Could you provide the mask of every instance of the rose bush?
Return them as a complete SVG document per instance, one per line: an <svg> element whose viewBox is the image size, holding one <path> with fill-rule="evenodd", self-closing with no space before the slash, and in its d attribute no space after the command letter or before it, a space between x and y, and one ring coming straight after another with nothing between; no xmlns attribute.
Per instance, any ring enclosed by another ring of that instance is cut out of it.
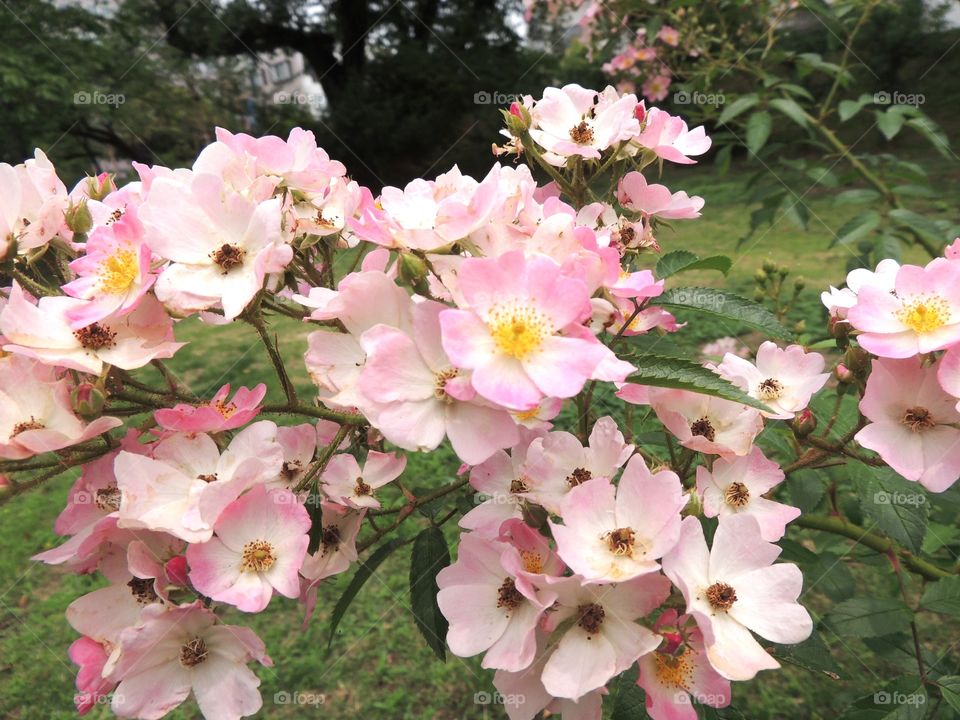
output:
<svg viewBox="0 0 960 720"><path fill-rule="evenodd" d="M956 603L957 581L940 544L924 553L930 493L946 493L960 475L959 244L924 267L896 264L851 273L846 287L823 293L830 326L798 337L763 306L722 290L678 285L681 271L729 270L730 259L660 247L668 222L698 218L705 200L649 181L663 163L691 164L711 147L705 132L628 94L569 85L511 105L497 154L526 164L497 164L480 180L451 171L374 194L358 184L303 131L260 138L220 130L191 169L135 166L139 179L117 187L112 177L87 178L69 192L43 154L16 167L0 166L4 289L0 303L0 471L6 500L73 468L81 468L55 529L66 540L36 558L78 573L101 573L110 584L72 602L66 617L79 636L68 652L78 666L76 708L83 714L106 698L120 717L160 718L192 696L205 717L228 720L255 714L262 704L250 663L274 664L265 645L241 620L283 597L297 600L308 623L327 579L359 566L334 622L385 554L412 541L411 600L423 637L439 655L482 656L512 720L553 712L568 718L599 718L605 697L619 713L641 706L655 720L696 718L696 706L729 707L732 685L789 661L817 668L825 649L814 628L866 623L883 608L915 641L918 687L957 706L957 683L924 658L911 616L883 598L845 595L823 623L800 602L811 548L785 538L796 525L851 538L885 557L901 588L906 570L932 583L927 592ZM239 321L253 326L271 358L285 402L265 405L265 384L198 399L162 361L186 350L175 340L177 323L196 315L213 338L219 325ZM715 364L677 354L677 313L753 329L754 359L726 351ZM313 326L302 355L317 394L299 394L268 324L283 315ZM415 493L405 477L406 453L431 452L447 441L462 464L434 487ZM443 525L459 523L456 562L450 562Z"/></svg>

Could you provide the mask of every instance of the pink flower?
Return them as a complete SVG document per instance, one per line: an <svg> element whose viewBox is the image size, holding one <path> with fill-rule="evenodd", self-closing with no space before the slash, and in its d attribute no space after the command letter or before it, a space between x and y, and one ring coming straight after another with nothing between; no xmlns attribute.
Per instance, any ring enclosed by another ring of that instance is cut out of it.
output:
<svg viewBox="0 0 960 720"><path fill-rule="evenodd" d="M857 433L855 440L863 446L878 453L888 465L908 480L917 481L932 492L943 492L953 485L960 474L960 416L954 398L944 393L938 381L938 371L942 372L944 360L925 368L918 358L880 359L874 361L863 398L860 403L860 412L872 422Z"/></svg>
<svg viewBox="0 0 960 720"><path fill-rule="evenodd" d="M263 286L267 275L281 272L291 260L292 248L284 242L281 229L281 209L279 197L255 202L230 190L220 177L198 173L187 182L166 177L155 178L146 200L139 211L145 230L145 241L154 253L172 262L159 277L155 290L158 298L178 313L186 314L221 306L226 319L231 320L240 314Z"/></svg>
<svg viewBox="0 0 960 720"><path fill-rule="evenodd" d="M661 73L649 77L643 84L641 88L642 93L646 99L652 102L658 102L663 100L667 97L671 80L671 76Z"/></svg>
<svg viewBox="0 0 960 720"><path fill-rule="evenodd" d="M649 393L649 402L662 423L679 441L682 446L701 452L725 456L734 455L745 455L750 451L754 439L763 428L763 418L759 411L742 404L688 391L650 388ZM629 402L633 401L625 388L617 394Z"/></svg>
<svg viewBox="0 0 960 720"><path fill-rule="evenodd" d="M690 131L683 120L657 108L650 108L646 115L644 128L635 141L639 146L653 151L657 156L669 161L684 164L694 164L689 155L700 155L708 151L712 141L706 136L704 128L700 126Z"/></svg>
<svg viewBox="0 0 960 720"><path fill-rule="evenodd" d="M246 490L279 474L282 464L282 451L276 440L277 427L272 422L262 421L251 425L236 435L222 455L210 436L203 434L190 435L176 434L158 442L154 448L152 458L123 451L117 456L114 467L121 496L119 511L120 526L133 529L142 528L166 532L189 542L206 542L211 538L215 524L223 510Z"/></svg>
<svg viewBox="0 0 960 720"><path fill-rule="evenodd" d="M123 424L121 420L111 417L101 417L87 424L75 415L71 407L69 381L65 378L58 379L55 369L20 355L0 356L0 457L17 460L82 443Z"/></svg>
<svg viewBox="0 0 960 720"><path fill-rule="evenodd" d="M183 344L174 341L172 322L159 303L151 297L144 297L135 310L121 317L112 316L76 330L71 327L69 315L86 305L86 301L60 296L42 297L37 304L31 303L19 285L14 283L7 306L0 313L0 331L8 342L2 349L30 357L45 363L100 375L104 363L125 369L139 368L158 358L170 358Z"/></svg>
<svg viewBox="0 0 960 720"><path fill-rule="evenodd" d="M477 497L484 500L461 518L459 526L487 537L497 537L505 520L522 517L521 506L530 483L526 468L527 452L536 433L525 429L520 435L520 441L512 447L510 454L502 450L495 451L486 461L472 468L469 478L470 485L478 491Z"/></svg>
<svg viewBox="0 0 960 720"><path fill-rule="evenodd" d="M281 489L268 490L260 484L226 507L220 515L214 527L215 536L203 544L191 544L187 551L187 560L190 566L190 580L198 591L214 600L229 603L246 612L259 612L266 608L275 590L286 597L295 598L300 594L299 571L307 551L311 521L306 510L289 490Z"/></svg>
<svg viewBox="0 0 960 720"><path fill-rule="evenodd" d="M558 594L558 605L548 618L550 631L555 630L569 619L574 620L559 638L550 638L557 641L542 674L542 683L551 696L577 700L594 690L601 688L614 676L629 668L639 657L654 650L660 643L659 637L635 621L656 609L669 595L670 583L658 573L643 576L627 582L601 585L582 585L578 576L565 578L551 584L550 589Z"/></svg>
<svg viewBox="0 0 960 720"><path fill-rule="evenodd" d="M705 517L720 516L721 520L733 515L751 515L758 521L763 539L773 543L783 536L786 525L800 515L800 509L769 500L763 496L784 480L784 473L776 462L766 459L759 447L754 447L749 455L732 459L719 458L713 465L712 471L703 466L697 466L697 491L702 498Z"/></svg>
<svg viewBox="0 0 960 720"><path fill-rule="evenodd" d="M452 652L460 657L469 657L485 651L482 667L516 671L527 667L533 660L536 647L536 627L542 615L557 597L553 592L538 591L529 580L511 573L504 568L501 556L510 549L506 544L471 534L463 534L460 538L457 562L441 570L437 577L438 590L437 601L440 609L449 622L447 642Z"/></svg>
<svg viewBox="0 0 960 720"><path fill-rule="evenodd" d="M323 501L321 505L320 547L315 553L306 557L300 573L311 582L309 587L313 588L323 579L346 571L352 562L357 561L356 539L366 512L365 508L358 511L336 503Z"/></svg>
<svg viewBox="0 0 960 720"><path fill-rule="evenodd" d="M628 364L617 361L609 349L594 338L572 337L558 334L563 328L590 318L590 306L587 288L580 280L564 276L556 263L545 257L524 258L522 252L514 251L496 258L469 258L462 263L457 279L468 309L448 309L440 313L443 348L456 367L472 370L471 383L480 396L508 408L521 411L534 408L544 396L569 398L579 393L587 380L596 375L604 362L615 362L621 381L632 368Z"/></svg>
<svg viewBox="0 0 960 720"><path fill-rule="evenodd" d="M282 426L277 428L277 441L282 448L283 462L278 476L267 485L272 488L294 489L306 473L314 457L318 442L325 446L332 442L339 426L329 421L319 421L316 427L308 422L295 426ZM327 438L326 434L329 429L326 425L333 426L333 431Z"/></svg>
<svg viewBox="0 0 960 720"><path fill-rule="evenodd" d="M772 564L781 552L780 548L763 540L757 519L746 515L733 515L721 522L715 534L712 549L708 550L699 520L691 516L683 520L680 539L675 548L663 560L664 572L681 591L687 604L687 612L694 617L702 633L708 659L719 674L730 680L750 680L761 670L778 668L779 664L757 641L750 631L776 643L794 644L805 640L812 632L812 622L807 610L797 603L803 580L800 570L793 564Z"/></svg>
<svg viewBox="0 0 960 720"><path fill-rule="evenodd" d="M670 46L675 47L679 44L679 31L668 25L663 25L659 30L656 37L661 41Z"/></svg>
<svg viewBox="0 0 960 720"><path fill-rule="evenodd" d="M91 302L78 305L67 313L72 328L79 329L113 315L123 315L135 309L157 277L151 273L151 251L142 241L143 229L135 212L132 208L108 225L94 229L84 246L84 255L69 264L77 278L63 286L63 291L70 296Z"/></svg>
<svg viewBox="0 0 960 720"><path fill-rule="evenodd" d="M321 478L325 492L334 501L356 508L380 508L380 502L376 499L374 491L398 478L403 472L406 466L406 457L395 453L384 453L369 451L362 470L354 456L349 454L339 454L331 458Z"/></svg>
<svg viewBox="0 0 960 720"><path fill-rule="evenodd" d="M943 258L936 258L923 268L910 265L902 266L897 273L893 294L870 285L861 288L855 306L848 311L847 317L851 325L861 332L857 340L863 348L881 357L904 358L943 349L960 342L960 263Z"/></svg>
<svg viewBox="0 0 960 720"><path fill-rule="evenodd" d="M665 219L691 219L699 217L705 201L702 197L696 196L690 197L683 190L673 194L666 186L657 184L648 184L646 179L640 172L632 171L619 180L617 195L618 200L625 208L643 214L646 218L655 215Z"/></svg>
<svg viewBox="0 0 960 720"><path fill-rule="evenodd" d="M361 342L367 354L367 361L360 375L359 386L362 393L377 405L371 420L389 441L409 450L434 450L447 436L455 452L464 462L473 465L483 462L497 450L515 444L518 438L516 426L509 413L478 400L468 376L453 367L442 346L439 315L447 306L431 301L414 304L412 335L385 325L376 326L361 335Z"/></svg>
<svg viewBox="0 0 960 720"><path fill-rule="evenodd" d="M219 389L212 399L207 403L197 405L179 404L169 409L165 408L155 411L156 422L162 427L169 430L192 433L200 432L212 433L235 429L248 423L260 413L260 405L266 393L266 385L261 383L251 390L244 387L239 388L231 401L226 401L230 391L229 383Z"/></svg>
<svg viewBox="0 0 960 720"><path fill-rule="evenodd" d="M206 720L236 720L256 713L263 705L258 689L260 681L246 664L253 659L265 666L273 665L262 642L250 628L220 624L216 615L198 602L170 609L155 606L145 609L143 625L125 630L121 637L119 655L103 670L108 677L120 681L112 700L111 709L118 716L157 720L181 704L192 692Z"/></svg>
<svg viewBox="0 0 960 720"><path fill-rule="evenodd" d="M960 347L955 347L948 350L944 355L939 363L938 378L940 384L943 390L951 395L958 400L956 408L960 412Z"/></svg>
<svg viewBox="0 0 960 720"><path fill-rule="evenodd" d="M99 703L103 703L106 696L116 687L116 682L105 679L101 674L108 658L108 647L86 636L77 639L70 646L68 653L70 660L80 667L76 679L76 685L77 693L74 698L74 702L79 715L84 716Z"/></svg>
<svg viewBox="0 0 960 720"><path fill-rule="evenodd" d="M822 355L812 352L805 352L801 346L793 345L783 349L778 348L775 343L766 340L758 350L755 364L731 353L726 354L716 370L721 376L740 386L750 396L764 403L774 411L767 416L782 419L789 419L808 405L813 394L820 390L829 378L829 373L823 373L824 359Z"/></svg>
<svg viewBox="0 0 960 720"><path fill-rule="evenodd" d="M856 305L858 294L862 288L869 286L875 287L883 292L890 293L894 292L896 277L901 265L897 261L888 258L880 261L875 271L864 268L856 268L848 273L846 279L846 287L841 289L830 286L830 291L821 293L821 300L832 316L841 318L846 318L848 310Z"/></svg>
<svg viewBox="0 0 960 720"><path fill-rule="evenodd" d="M529 132L532 139L549 153L548 160L562 166L568 156L581 156L587 158L600 158L601 152L619 143L636 137L639 131L639 123L633 115L638 100L632 95L618 96L614 88L609 88L598 96L597 91L586 89L573 83L560 88L548 88L544 90L543 97L535 103L532 111L533 125Z"/></svg>
<svg viewBox="0 0 960 720"><path fill-rule="evenodd" d="M65 186L59 179L53 166L42 151L36 149L34 158L15 166L4 163L0 164L0 244L0 259L6 255L9 238L15 239L19 251L31 250L44 246L56 235L66 230L64 213L70 203Z"/></svg>
<svg viewBox="0 0 960 720"><path fill-rule="evenodd" d="M612 479L620 467L632 456L635 445L624 443L624 437L612 417L606 416L596 421L589 437L589 446L585 448L575 436L568 432L556 431L535 439L530 443L525 468L525 496L556 514L560 514L563 501L572 489L592 479L603 478Z"/></svg>
<svg viewBox="0 0 960 720"><path fill-rule="evenodd" d="M566 720L601 720L603 696L607 693L605 687L592 691L575 700L564 698L555 698L545 689L541 677L550 655L546 650L546 639L541 632L538 637L536 660L528 667L518 672L508 672L500 669L495 673L493 683L502 697L503 706L510 720L536 720L542 710L548 710L551 716L560 715Z"/></svg>
<svg viewBox="0 0 960 720"><path fill-rule="evenodd" d="M688 500L676 474L668 470L651 474L640 454L630 460L617 487L607 478L595 478L575 487L566 495L561 506L562 525L549 521L560 557L576 572L591 582L619 582L659 570L659 565L656 561L674 546L680 533L680 512Z"/></svg>
<svg viewBox="0 0 960 720"><path fill-rule="evenodd" d="M691 701L717 708L729 706L731 699L730 682L717 673L710 664L705 654L703 635L696 627L688 628L687 624L693 620L687 614L678 618L677 611L671 608L660 614L653 629L662 633L666 644L653 653L640 657L638 684L646 692L646 710L652 720L696 720L698 715Z"/></svg>
<svg viewBox="0 0 960 720"><path fill-rule="evenodd" d="M372 205L365 207L360 219L349 224L350 228L362 239L387 247L433 250L453 243L468 236L486 223L497 209L500 197L497 165L480 183L469 176L463 176L456 166L433 181L414 179L403 189L388 186L383 189L377 206Z"/></svg>

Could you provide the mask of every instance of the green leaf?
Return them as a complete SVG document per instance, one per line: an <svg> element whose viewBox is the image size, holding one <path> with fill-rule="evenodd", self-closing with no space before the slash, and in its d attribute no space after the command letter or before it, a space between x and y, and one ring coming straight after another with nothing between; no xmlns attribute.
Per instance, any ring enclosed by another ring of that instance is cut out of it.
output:
<svg viewBox="0 0 960 720"><path fill-rule="evenodd" d="M861 508L866 516L874 521L878 528L912 552L921 553L923 539L926 534L929 510L929 502L926 494L918 483L906 481L887 468L874 468L858 463L849 465L850 476L856 486Z"/></svg>
<svg viewBox="0 0 960 720"><path fill-rule="evenodd" d="M629 360L638 370L627 378L629 382L648 386L687 390L745 404L760 409L767 410L766 406L745 393L739 388L710 370L695 362L680 358L643 353L629 356Z"/></svg>
<svg viewBox="0 0 960 720"><path fill-rule="evenodd" d="M798 666L814 672L822 673L834 680L840 679L837 673L839 669L832 657L829 649L823 640L819 632L815 630L808 639L797 645L773 645L772 652L775 658Z"/></svg>
<svg viewBox="0 0 960 720"><path fill-rule="evenodd" d="M960 577L953 577L940 579L927 587L922 597L920 606L924 609L937 613L960 616Z"/></svg>
<svg viewBox="0 0 960 720"><path fill-rule="evenodd" d="M772 128L772 119L770 115L767 111L763 110L750 116L746 128L746 145L750 152L756 156L766 143L770 135Z"/></svg>
<svg viewBox="0 0 960 720"><path fill-rule="evenodd" d="M835 196L834 201L834 205L854 204L873 202L883 197L877 190L863 188L865 189L853 189L842 192Z"/></svg>
<svg viewBox="0 0 960 720"><path fill-rule="evenodd" d="M876 210L868 210L855 216L848 221L838 230L836 235L830 244L830 248L839 245L848 245L861 239L877 228L882 221L881 215Z"/></svg>
<svg viewBox="0 0 960 720"><path fill-rule="evenodd" d="M609 720L634 720L645 715L645 693L636 683L638 672L635 664L615 679L610 688L613 696L613 708Z"/></svg>
<svg viewBox="0 0 960 720"><path fill-rule="evenodd" d="M877 126L888 141L893 139L899 133L903 126L906 119L902 113L896 112L891 108L884 112L879 111L875 111Z"/></svg>
<svg viewBox="0 0 960 720"><path fill-rule="evenodd" d="M838 112L841 122L845 122L855 116L868 103L864 102L862 96L860 100L843 100L838 103Z"/></svg>
<svg viewBox="0 0 960 720"><path fill-rule="evenodd" d="M912 197L923 197L928 198L933 197L937 197L938 193L931 187L926 185L910 184L902 184L892 188L893 192L898 195L904 195Z"/></svg>
<svg viewBox="0 0 960 720"><path fill-rule="evenodd" d="M934 147L942 156L949 159L952 155L948 138L930 118L925 116L908 119L906 124L919 131Z"/></svg>
<svg viewBox="0 0 960 720"><path fill-rule="evenodd" d="M909 609L899 600L892 598L868 597L858 597L838 603L828 614L825 619L826 624L839 635L864 638L877 637L903 631L909 628L911 616Z"/></svg>
<svg viewBox="0 0 960 720"><path fill-rule="evenodd" d="M655 299L655 304L667 309L692 310L717 318L733 321L760 330L770 337L786 340L794 339L792 333L781 325L777 318L760 304L731 293L711 288L695 287L670 288Z"/></svg>
<svg viewBox="0 0 960 720"><path fill-rule="evenodd" d="M808 123L807 116L804 110L795 100L788 98L777 98L770 101L769 105L802 127L806 128Z"/></svg>
<svg viewBox="0 0 960 720"><path fill-rule="evenodd" d="M717 172L721 177L726 175L729 170L731 163L733 146L728 144L720 148L716 154L714 160L714 164L717 169Z"/></svg>
<svg viewBox="0 0 960 720"><path fill-rule="evenodd" d="M759 102L759 98L753 94L740 97L725 107L718 120L718 124L726 124L744 112L755 106Z"/></svg>
<svg viewBox="0 0 960 720"><path fill-rule="evenodd" d="M354 598L379 565L395 550L406 542L399 538L394 538L378 547L366 560L360 560L356 571L348 586L335 605L330 620L328 647L332 644L338 626Z"/></svg>
<svg viewBox="0 0 960 720"><path fill-rule="evenodd" d="M924 216L905 208L897 208L890 211L889 216L896 224L909 230L913 230L927 238L938 243L946 242L946 234L934 221Z"/></svg>
<svg viewBox="0 0 960 720"><path fill-rule="evenodd" d="M445 661L445 641L448 623L438 607L436 598L438 590L436 576L442 569L450 564L450 556L448 546L441 530L437 527L431 527L422 531L415 539L412 551L409 579L410 587L411 608L418 628L429 646L441 661Z"/></svg>
<svg viewBox="0 0 960 720"><path fill-rule="evenodd" d="M937 685L941 688L941 693L944 700L953 709L960 712L960 676L943 676L937 681Z"/></svg>
<svg viewBox="0 0 960 720"><path fill-rule="evenodd" d="M655 270L657 278L665 278L683 271L696 270L716 270L725 275L732 265L732 260L726 256L719 255L702 258L689 251L683 250L676 250L663 255L658 262Z"/></svg>

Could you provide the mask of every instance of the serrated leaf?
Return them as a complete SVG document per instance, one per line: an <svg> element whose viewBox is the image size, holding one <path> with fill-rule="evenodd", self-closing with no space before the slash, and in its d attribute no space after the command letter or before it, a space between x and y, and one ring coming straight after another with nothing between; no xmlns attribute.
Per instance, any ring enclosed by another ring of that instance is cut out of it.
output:
<svg viewBox="0 0 960 720"><path fill-rule="evenodd" d="M914 553L921 552L923 539L926 534L929 510L929 502L926 494L917 483L904 480L887 468L874 468L858 463L849 465L851 478L856 486L861 508L866 516L873 520L879 529Z"/></svg>
<svg viewBox="0 0 960 720"><path fill-rule="evenodd" d="M877 228L882 221L881 215L874 210L869 210L855 216L849 220L838 230L836 235L829 246L832 247L838 245L849 245L861 239Z"/></svg>
<svg viewBox="0 0 960 720"><path fill-rule="evenodd" d="M945 676L938 679L937 684L940 688L944 701L953 709L960 712L960 676Z"/></svg>
<svg viewBox="0 0 960 720"><path fill-rule="evenodd" d="M795 645L774 645L772 654L778 659L814 672L822 673L834 680L839 680L838 668L827 646L818 631L814 630L810 637L803 642Z"/></svg>
<svg viewBox="0 0 960 720"><path fill-rule="evenodd" d="M725 275L732 265L732 260L726 256L718 255L701 258L694 253L684 250L676 250L663 255L658 262L656 268L656 277L665 278L683 271L696 270L716 270Z"/></svg>
<svg viewBox="0 0 960 720"><path fill-rule="evenodd" d="M793 334L781 325L775 316L759 304L735 294L711 288L695 287L670 288L654 300L655 304L669 309L692 310L715 317L733 321L761 330L769 337L786 340L793 340Z"/></svg>
<svg viewBox="0 0 960 720"><path fill-rule="evenodd" d="M878 191L871 189L864 188L862 189L854 189L845 191L838 194L834 199L834 205L855 204L874 202L882 197Z"/></svg>
<svg viewBox="0 0 960 720"><path fill-rule="evenodd" d="M899 600L892 598L858 597L838 603L828 614L825 619L826 624L839 635L864 638L877 637L903 631L909 628L911 616L909 609Z"/></svg>
<svg viewBox="0 0 960 720"><path fill-rule="evenodd" d="M330 617L328 647L332 645L337 627L357 594L379 565L395 550L405 543L401 538L394 538L378 547L366 560L359 561L357 569L347 588L338 600Z"/></svg>
<svg viewBox="0 0 960 720"><path fill-rule="evenodd" d="M769 105L802 127L806 128L808 123L807 116L803 109L795 100L788 98L777 98L770 101Z"/></svg>
<svg viewBox="0 0 960 720"><path fill-rule="evenodd" d="M746 145L750 152L756 156L766 143L770 135L772 128L772 119L770 114L765 109L751 115L747 122L746 129Z"/></svg>
<svg viewBox="0 0 960 720"><path fill-rule="evenodd" d="M627 378L628 382L649 386L686 390L713 396L765 410L770 409L745 393L739 388L710 370L697 363L681 358L645 354L631 355L628 360L638 369Z"/></svg>
<svg viewBox="0 0 960 720"><path fill-rule="evenodd" d="M645 714L645 693L637 684L637 669L635 664L615 679L610 688L613 696L613 708L609 720L633 720Z"/></svg>
<svg viewBox="0 0 960 720"><path fill-rule="evenodd" d="M938 613L951 615L960 616L960 576L938 580L927 587L922 597L920 605L923 609Z"/></svg>
<svg viewBox="0 0 960 720"><path fill-rule="evenodd" d="M876 121L877 126L888 141L893 139L899 133L903 126L906 119L902 113L896 112L891 108L884 112L879 111L875 111Z"/></svg>
<svg viewBox="0 0 960 720"><path fill-rule="evenodd" d="M409 579L410 589L411 609L418 628L429 646L441 661L445 661L445 641L448 625L447 621L439 609L436 598L438 591L436 576L442 569L450 564L450 556L448 546L441 530L435 526L422 531L415 539L412 551Z"/></svg>
<svg viewBox="0 0 960 720"><path fill-rule="evenodd" d="M759 98L754 94L743 96L738 98L731 103L726 105L718 120L718 124L726 124L754 106L759 102Z"/></svg>

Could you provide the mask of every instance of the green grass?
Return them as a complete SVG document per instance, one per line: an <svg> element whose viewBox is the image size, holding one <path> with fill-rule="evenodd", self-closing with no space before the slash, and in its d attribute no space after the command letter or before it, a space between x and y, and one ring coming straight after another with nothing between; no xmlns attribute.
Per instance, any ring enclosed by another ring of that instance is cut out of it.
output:
<svg viewBox="0 0 960 720"><path fill-rule="evenodd" d="M264 700L263 718L283 718L317 714L335 720L357 717L463 719L502 717L497 708L474 704L474 694L488 690L490 673L480 669L478 659L437 661L420 637L411 617L406 589L410 550L407 545L384 563L349 610L328 652L327 619L352 572L322 587L316 617L301 631L302 610L294 602L276 597L267 612L253 616L226 611L226 622L250 624L261 635L278 664L273 669L258 668ZM64 609L75 597L103 584L100 578L74 576L33 562L28 557L60 542L50 528L63 504L72 478L63 477L0 508L0 687L0 716L10 718L73 718L73 668L65 653L75 635L64 620ZM701 221L675 222L675 231L665 230L659 238L664 250L683 248L702 254L730 254L735 264L726 280L714 272L679 277L677 283L724 285L750 297L754 274L762 261L769 258L808 280L798 314L812 324L822 315L817 295L825 285L842 283L850 253L843 248L827 248L834 233L855 210L833 207L830 193L816 189L803 198L814 218L806 233L783 218L738 250L737 243L750 226L741 171L719 182L709 168L674 170L665 182L705 196L707 204ZM853 699L879 690L880 680L907 671L877 662L867 646L828 638L838 667L839 680L793 666L735 686L736 706L751 720L834 718ZM266 355L251 329L242 325L203 329L193 319L178 326L177 338L191 342L170 364L177 374L204 398L229 379L236 386L268 381L272 400L282 400ZM435 486L454 476L458 464L449 452L411 456L407 476L412 487ZM308 398L311 386L301 366L307 327L291 320L276 323L282 351L296 373L297 388ZM880 582L889 582L890 572L865 563L856 551L840 563L852 570L859 594L870 594ZM274 704L273 697L280 692L323 695L323 707ZM728 333L725 327L707 323L680 333L691 344ZM803 542L816 552L846 553L848 541L820 537ZM813 590L804 599L816 614L830 606L813 577ZM200 717L189 702L173 718ZM934 637L938 628L922 617L921 632ZM109 716L100 708L92 717Z"/></svg>

